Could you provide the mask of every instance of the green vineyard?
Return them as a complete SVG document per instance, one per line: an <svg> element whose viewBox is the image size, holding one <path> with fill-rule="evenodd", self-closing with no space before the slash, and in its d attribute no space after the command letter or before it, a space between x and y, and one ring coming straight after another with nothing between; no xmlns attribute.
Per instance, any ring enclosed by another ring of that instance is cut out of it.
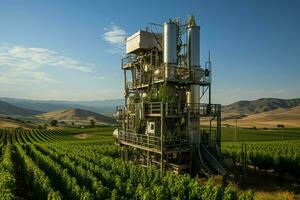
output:
<svg viewBox="0 0 300 200"><path fill-rule="evenodd" d="M72 136L79 131L71 130L36 130L10 129L0 130L0 147L1 151L0 180L0 199L13 199L16 197L25 196L29 199L140 199L215 199L253 199L253 195L252 191L240 192L227 186L218 186L208 183L200 183L197 178L192 178L188 175L175 175L170 172L162 171L152 167L146 168L134 164L129 162L123 162L120 158L120 148L114 144L112 137L108 134L109 128L103 128L96 138L91 137L91 140L81 140ZM20 185L20 179L24 181ZM26 189L20 190L20 187Z"/></svg>
<svg viewBox="0 0 300 200"><path fill-rule="evenodd" d="M246 163L255 167L259 169L270 170L275 170L276 173L280 175L288 174L296 178L300 179L300 140L292 140L290 141L282 141L266 142L246 143ZM222 152L224 156L228 156L232 158L236 163L242 163L243 155L241 143L233 144L235 143L223 143Z"/></svg>

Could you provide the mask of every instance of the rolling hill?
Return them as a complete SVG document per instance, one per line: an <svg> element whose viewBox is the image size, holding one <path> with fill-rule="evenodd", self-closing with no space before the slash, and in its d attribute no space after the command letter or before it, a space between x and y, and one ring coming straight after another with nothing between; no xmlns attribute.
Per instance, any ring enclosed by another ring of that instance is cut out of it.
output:
<svg viewBox="0 0 300 200"><path fill-rule="evenodd" d="M73 108L78 108L83 110L87 110L108 116L112 116L112 114L115 110L115 106L123 105L125 100L121 99L104 100L90 101L69 101L47 100L41 100L21 99L4 97L0 97L0 101L6 102L10 104L21 108L30 109L36 110L44 112L48 112L56 110L68 109Z"/></svg>
<svg viewBox="0 0 300 200"><path fill-rule="evenodd" d="M115 122L112 118L96 113L89 111L81 109L76 108L72 108L70 109L66 109L48 112L36 116L37 118L45 120L51 120L55 119L59 121L71 122L80 123L89 123L91 119L92 120L99 124L107 124Z"/></svg>
<svg viewBox="0 0 300 200"><path fill-rule="evenodd" d="M0 117L0 128L25 128L29 129L34 128L36 127L33 125L22 122L16 120L4 118Z"/></svg>
<svg viewBox="0 0 300 200"><path fill-rule="evenodd" d="M27 109L19 107L12 105L9 103L2 101L0 101L0 115L5 116L29 116L36 115L42 113L39 111L33 110L31 109Z"/></svg>
<svg viewBox="0 0 300 200"><path fill-rule="evenodd" d="M295 107L300 105L300 98L291 99L287 99L267 98L261 98L261 99L250 101L239 101L229 105L225 106L223 106L222 111L225 114L231 114L235 115L237 114L244 115L255 114L259 113L266 112L282 108L282 109L286 109Z"/></svg>
<svg viewBox="0 0 300 200"><path fill-rule="evenodd" d="M287 108L280 108L273 110L265 112L261 112L256 114L252 114L237 120L238 126L247 127L251 127L255 126L258 128L275 128L278 124L282 124L286 127L300 127L300 106L295 106L297 107ZM223 120L223 124L235 125L235 119L228 119L224 121Z"/></svg>
<svg viewBox="0 0 300 200"><path fill-rule="evenodd" d="M238 118L238 126L245 127L269 128L275 128L278 124L282 124L286 127L300 127L300 98L290 99L264 98L259 99L251 101L239 101L229 105L222 107L222 125L235 125L236 118Z"/></svg>

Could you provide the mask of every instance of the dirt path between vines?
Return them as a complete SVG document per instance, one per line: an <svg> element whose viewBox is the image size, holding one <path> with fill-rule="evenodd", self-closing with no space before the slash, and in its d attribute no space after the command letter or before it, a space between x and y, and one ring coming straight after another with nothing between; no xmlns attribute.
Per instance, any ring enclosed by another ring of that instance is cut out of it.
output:
<svg viewBox="0 0 300 200"><path fill-rule="evenodd" d="M31 199L29 190L30 191L24 179L21 174L21 170L20 166L17 165L15 155L16 151L13 155L14 174L16 180L15 197L16 200L27 200Z"/></svg>
<svg viewBox="0 0 300 200"><path fill-rule="evenodd" d="M81 139L85 139L89 137L90 136L86 133L82 133L74 135L75 138Z"/></svg>

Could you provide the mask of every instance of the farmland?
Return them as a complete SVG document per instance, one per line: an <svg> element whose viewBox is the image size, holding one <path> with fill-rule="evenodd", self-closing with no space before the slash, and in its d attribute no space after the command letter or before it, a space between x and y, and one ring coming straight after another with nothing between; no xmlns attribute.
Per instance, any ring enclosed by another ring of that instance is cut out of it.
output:
<svg viewBox="0 0 300 200"><path fill-rule="evenodd" d="M256 142L277 141L296 140L300 140L300 130L299 128L277 129L264 129L242 128L237 128L237 133L235 138L235 128L223 128L222 131L222 142Z"/></svg>
<svg viewBox="0 0 300 200"><path fill-rule="evenodd" d="M240 192L228 186L220 185L215 185L208 183L199 183L197 178L192 178L188 175L174 175L170 172L162 172L154 168L145 168L129 162L123 162L119 157L120 148L114 144L111 134L112 128L106 127L94 129L38 130L10 129L0 130L1 157L0 180L0 199L14 199L14 197L21 197L29 199L252 199L253 195L251 191ZM85 139L77 138L73 136L83 132L89 136Z"/></svg>
<svg viewBox="0 0 300 200"><path fill-rule="evenodd" d="M224 136L222 146L222 150L223 156L231 157L235 163L242 163L243 156L242 149L242 144L246 145L246 150L245 154L246 158L246 163L259 169L263 169L267 170L270 169L275 170L275 172L281 175L288 173L290 175L299 179L300 177L299 171L300 169L300 130L296 128L292 129L280 130L263 130L239 129L240 134L238 134L235 138L234 134L229 134L235 131L227 128L223 130Z"/></svg>
<svg viewBox="0 0 300 200"><path fill-rule="evenodd" d="M1 199L12 199L16 196L23 196L34 199L209 199L249 199L253 197L251 192L237 190L229 187L207 183L198 183L197 179L186 175L175 176L169 172L162 172L154 168L147 168L124 162L120 159L120 148L115 145L111 135L113 128L108 127L79 129L71 128L60 130L42 130L4 129L0 130L1 168L0 189ZM300 161L300 135L298 129L275 130L263 130L239 129L235 138L233 129L223 128L222 154L226 157L231 157L235 163L240 163L242 159L241 143L247 144L247 164L260 169L271 169L281 175L288 173L295 177L299 177ZM19 187L27 189L20 192ZM84 133L85 137L76 137ZM18 179L24 180L19 184Z"/></svg>
<svg viewBox="0 0 300 200"><path fill-rule="evenodd" d="M232 128L224 128L223 131L222 154L224 159L231 158L235 166L232 170L238 176L244 175L239 178L246 189L252 189L255 193L255 199L299 199L300 186L299 182L300 178L299 169L300 171L300 130L296 128L286 129L260 129L258 130L241 128L237 129L237 133L235 137L235 130ZM242 169L242 165L244 162L247 167L246 171ZM242 146L244 146L244 152L242 147Z"/></svg>

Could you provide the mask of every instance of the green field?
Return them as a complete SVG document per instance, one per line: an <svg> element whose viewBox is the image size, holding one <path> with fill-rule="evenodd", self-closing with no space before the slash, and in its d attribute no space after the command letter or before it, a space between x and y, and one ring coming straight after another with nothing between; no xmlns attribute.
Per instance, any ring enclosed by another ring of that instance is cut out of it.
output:
<svg viewBox="0 0 300 200"><path fill-rule="evenodd" d="M254 174L261 174L265 183L265 185L270 185L266 182L267 178L266 173L271 171L271 177L277 176L278 178L274 179L272 184L274 189L267 188L267 194L262 194L266 196L266 199L295 199L294 195L299 194L300 190L300 186L299 182L300 178L300 129L268 130L263 130L245 129L239 128L237 131L237 136L235 141L235 129L231 128L223 128L222 137L222 154L224 158L231 158L235 164L239 165L244 162L246 163L249 169L254 169ZM288 177L286 180L286 184L282 185L283 177ZM245 154L242 150L242 145L245 145ZM261 191L261 188L254 188L254 191ZM254 183L262 180L257 179ZM251 189L251 183L249 183L250 187ZM285 189L281 189L283 186Z"/></svg>
<svg viewBox="0 0 300 200"><path fill-rule="evenodd" d="M269 129L265 130L261 129L260 130L241 128L237 128L236 141L235 138L235 128L222 128L222 152L226 155L232 157L236 161L241 162L242 152L242 144L246 144L247 150L247 163L261 168L281 168L284 166L287 168L285 172L292 171L298 171L292 168L300 169L300 129L295 128L291 129ZM279 169L281 174L283 169ZM290 168L286 167L290 164ZM299 174L294 172L293 174Z"/></svg>
<svg viewBox="0 0 300 200"><path fill-rule="evenodd" d="M238 128L237 133L236 142L254 142L275 141L298 140L300 140L300 128L278 129L265 129L267 130L260 129L256 129ZM87 128L83 129L77 128L71 128L63 129L73 134L80 133L87 133L91 135L91 137L88 137L87 140L95 140L102 139L103 136L112 138L112 132L117 127L99 127L95 128ZM222 128L222 142L235 142L235 128Z"/></svg>
<svg viewBox="0 0 300 200"><path fill-rule="evenodd" d="M13 199L24 195L28 199L253 199L252 192L241 191L233 187L208 183L199 184L196 178L185 175L176 176L168 172L162 172L153 168L144 168L129 162L123 162L120 158L120 148L114 144L112 133L115 127L99 127L95 128L67 128L55 130L38 130L10 129L0 130L0 199ZM247 144L247 163L260 169L270 169L279 174L289 174L295 177L299 177L300 165L300 129L270 130L238 129L235 143L235 130L230 128L222 128L222 152L224 156L233 158L234 162L241 162L242 157L241 150L241 143ZM18 188L26 188L26 191L19 192Z"/></svg>
<svg viewBox="0 0 300 200"><path fill-rule="evenodd" d="M236 141L238 142L242 142L263 141L275 141L292 140L296 140L300 139L300 130L299 128L279 129L255 129L241 128L237 128ZM225 142L234 142L235 140L235 128L222 128L222 141Z"/></svg>
<svg viewBox="0 0 300 200"><path fill-rule="evenodd" d="M197 178L192 178L188 175L175 175L168 171L163 172L153 167L146 168L129 162L125 162L120 159L120 148L114 144L114 140L112 137L112 127L101 127L103 128L85 129L42 130L5 129L0 131L0 199L40 199L144 199L204 199L202 200L211 199L253 199L253 193L249 191L240 191L233 187L220 184L216 185L209 182L200 184ZM77 138L78 134L85 134L85 138Z"/></svg>

